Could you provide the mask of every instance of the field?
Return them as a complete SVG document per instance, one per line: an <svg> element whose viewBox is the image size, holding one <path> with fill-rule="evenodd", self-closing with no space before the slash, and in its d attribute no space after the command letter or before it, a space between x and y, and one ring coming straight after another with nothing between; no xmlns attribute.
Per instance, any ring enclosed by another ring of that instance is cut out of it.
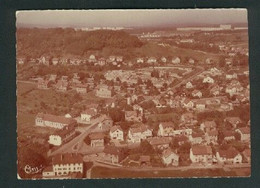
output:
<svg viewBox="0 0 260 188"><path fill-rule="evenodd" d="M175 170L163 170L159 171L155 170L143 171L133 171L125 169L113 169L104 167L95 166L92 170L91 178L136 178L140 177L145 178L149 178L170 177L174 177L178 178L183 177L219 177L226 176L224 177L234 176L241 176L242 174L247 177L250 173L250 169L242 169L238 171L241 173L239 173L232 171L226 171L222 169L203 169Z"/></svg>

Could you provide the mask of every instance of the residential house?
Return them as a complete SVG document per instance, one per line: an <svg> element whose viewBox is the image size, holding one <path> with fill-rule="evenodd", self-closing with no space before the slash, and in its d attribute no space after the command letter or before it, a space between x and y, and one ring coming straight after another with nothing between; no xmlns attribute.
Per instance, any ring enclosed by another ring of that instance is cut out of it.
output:
<svg viewBox="0 0 260 188"><path fill-rule="evenodd" d="M57 86L55 86L57 91L61 91L64 92L68 90L68 82L65 80L59 80L56 85Z"/></svg>
<svg viewBox="0 0 260 188"><path fill-rule="evenodd" d="M242 153L242 154L244 158L247 163L251 163L251 149L245 149Z"/></svg>
<svg viewBox="0 0 260 188"><path fill-rule="evenodd" d="M111 98L112 96L112 92L111 88L110 90L108 86L104 85L103 85L99 87L96 92L96 96L103 98Z"/></svg>
<svg viewBox="0 0 260 188"><path fill-rule="evenodd" d="M90 63L95 63L96 62L96 58L95 55L92 54L92 56L91 54L88 60Z"/></svg>
<svg viewBox="0 0 260 188"><path fill-rule="evenodd" d="M175 152L174 152L169 148L165 150L162 153L162 162L167 166L171 165L174 166L178 166L179 164L179 155Z"/></svg>
<svg viewBox="0 0 260 188"><path fill-rule="evenodd" d="M178 57L173 57L172 59L172 63L175 64L180 64L181 63L181 59Z"/></svg>
<svg viewBox="0 0 260 188"><path fill-rule="evenodd" d="M192 162L193 163L209 164L212 164L212 148L210 146L198 145L193 145L192 147L191 145L190 154L190 159Z"/></svg>
<svg viewBox="0 0 260 188"><path fill-rule="evenodd" d="M216 152L216 157L218 162L221 163L234 164L238 164L242 163L242 156L235 148L231 147L225 150L221 150L221 149Z"/></svg>
<svg viewBox="0 0 260 188"><path fill-rule="evenodd" d="M74 138L75 134L76 134L74 125L69 125L64 127L63 128L63 129L56 131L53 135L52 133L49 137L49 141L48 139L49 144L51 144L55 146L59 146L67 142L73 138Z"/></svg>
<svg viewBox="0 0 260 188"><path fill-rule="evenodd" d="M122 156L120 152L119 148L118 148L114 146L105 146L104 151L103 149L103 153L99 154L102 159L102 161L107 162L105 163L115 164L119 164L122 159Z"/></svg>
<svg viewBox="0 0 260 188"><path fill-rule="evenodd" d="M226 79L230 79L229 80L233 79L237 79L238 77L237 73L235 71L231 70L227 72L226 75Z"/></svg>
<svg viewBox="0 0 260 188"><path fill-rule="evenodd" d="M162 150L168 148L170 144L171 140L171 138L169 137L151 137L146 140L152 145L154 149L158 149Z"/></svg>
<svg viewBox="0 0 260 188"><path fill-rule="evenodd" d="M157 61L158 60L154 57L150 57L149 59L148 57L147 63L152 64L152 63L156 63Z"/></svg>
<svg viewBox="0 0 260 188"><path fill-rule="evenodd" d="M200 111L204 111L206 108L206 102L203 100L200 100L196 101L196 109Z"/></svg>
<svg viewBox="0 0 260 188"><path fill-rule="evenodd" d="M141 141L142 140L147 139L147 138L152 136L152 130L147 126L143 124L143 125L139 126L141 127L130 128L128 132L128 142L133 143L140 143Z"/></svg>
<svg viewBox="0 0 260 188"><path fill-rule="evenodd" d="M161 62L166 63L167 61L168 60L164 57L161 57Z"/></svg>
<svg viewBox="0 0 260 188"><path fill-rule="evenodd" d="M214 96L216 96L220 94L221 89L219 85L215 84L214 86L213 84L211 88L210 86L210 94Z"/></svg>
<svg viewBox="0 0 260 188"><path fill-rule="evenodd" d="M88 90L88 85L86 84L76 84L76 87L75 88L77 93L84 94L86 94Z"/></svg>
<svg viewBox="0 0 260 188"><path fill-rule="evenodd" d="M193 113L189 112L182 114L181 117L181 122L186 125L188 124L193 125L197 123L197 121L196 117Z"/></svg>
<svg viewBox="0 0 260 188"><path fill-rule="evenodd" d="M151 157L147 155L142 155L141 157L140 155L139 161L139 165L142 166L151 166Z"/></svg>
<svg viewBox="0 0 260 188"><path fill-rule="evenodd" d="M187 89L193 88L194 87L192 83L191 82L187 82L185 86Z"/></svg>
<svg viewBox="0 0 260 188"><path fill-rule="evenodd" d="M202 96L202 92L198 90L194 90L192 93L192 96L195 97L201 98Z"/></svg>
<svg viewBox="0 0 260 188"><path fill-rule="evenodd" d="M138 111L125 111L125 120L128 121L137 122L141 122L142 120L142 113L141 113Z"/></svg>
<svg viewBox="0 0 260 188"><path fill-rule="evenodd" d="M217 140L218 142L218 131L216 130L211 130L205 133L205 139L207 144L214 144L214 145L218 144Z"/></svg>
<svg viewBox="0 0 260 188"><path fill-rule="evenodd" d="M96 115L98 115L96 110L94 109L88 109L84 111L81 113L81 120L87 122L89 122L96 117L98 116Z"/></svg>
<svg viewBox="0 0 260 188"><path fill-rule="evenodd" d="M48 80L40 79L38 79L37 88L40 89L49 89L51 84L49 83L52 83Z"/></svg>
<svg viewBox="0 0 260 188"><path fill-rule="evenodd" d="M237 132L240 134L240 140L244 142L250 142L250 128L248 127L241 127L243 128L239 128L234 131Z"/></svg>
<svg viewBox="0 0 260 188"><path fill-rule="evenodd" d="M98 123L98 128L103 131L107 131L110 130L110 129L113 125L113 121L111 117L107 116L102 116L104 117L102 121Z"/></svg>
<svg viewBox="0 0 260 188"><path fill-rule="evenodd" d="M136 61L138 63L144 63L144 58L137 58Z"/></svg>
<svg viewBox="0 0 260 188"><path fill-rule="evenodd" d="M124 139L124 133L121 127L119 126L114 126L112 127L111 128L109 134L110 135L110 139L113 141L123 141Z"/></svg>
<svg viewBox="0 0 260 188"><path fill-rule="evenodd" d="M202 131L207 132L211 131L216 130L217 126L215 122L216 121L203 121L205 122L201 123L200 128Z"/></svg>
<svg viewBox="0 0 260 188"><path fill-rule="evenodd" d="M203 142L204 138L204 137L203 133L199 132L201 133L197 133L193 132L189 137L190 142L195 145L196 144L201 144Z"/></svg>
<svg viewBox="0 0 260 188"><path fill-rule="evenodd" d="M71 118L66 118L62 116L58 116L47 114L39 113L36 115L35 122L36 126L49 127L58 129L62 129L66 126L71 125L75 125L77 121Z"/></svg>
<svg viewBox="0 0 260 188"><path fill-rule="evenodd" d="M208 83L213 84L215 82L214 79L208 76L203 79L203 83Z"/></svg>
<svg viewBox="0 0 260 188"><path fill-rule="evenodd" d="M95 64L95 65L104 66L106 65L106 59L104 58L99 58Z"/></svg>
<svg viewBox="0 0 260 188"><path fill-rule="evenodd" d="M191 100L187 98L185 98L182 102L183 107L188 109L192 109L194 106L194 102Z"/></svg>
<svg viewBox="0 0 260 188"><path fill-rule="evenodd" d="M70 175L77 173L81 174L81 178L83 174L83 158L80 154L66 153L64 154L58 154L52 157L52 165L51 167L47 167L47 169L44 169L43 173L43 177L45 178L52 177L56 178L61 177L70 177L71 179Z"/></svg>
<svg viewBox="0 0 260 188"><path fill-rule="evenodd" d="M104 134L99 132L95 132L93 133L92 133L89 135L90 139L90 143L91 147L104 147Z"/></svg>
<svg viewBox="0 0 260 188"><path fill-rule="evenodd" d="M52 65L57 65L59 63L59 59L57 58L52 58Z"/></svg>
<svg viewBox="0 0 260 188"><path fill-rule="evenodd" d="M241 120L239 117L228 117L224 119L224 121L226 124L226 126L228 126L232 128L237 128L237 125L243 122Z"/></svg>
<svg viewBox="0 0 260 188"><path fill-rule="evenodd" d="M195 62L195 60L191 58L189 58L188 63L193 65Z"/></svg>
<svg viewBox="0 0 260 188"><path fill-rule="evenodd" d="M182 135L189 136L192 134L192 129L188 128L180 128L173 131L173 133L174 136Z"/></svg>
<svg viewBox="0 0 260 188"><path fill-rule="evenodd" d="M214 67L209 70L209 71L212 76L221 76L222 74L222 72L218 69L215 67Z"/></svg>
<svg viewBox="0 0 260 188"><path fill-rule="evenodd" d="M182 135L178 135L174 137L175 141L177 142L179 146L183 145L185 143L189 142L189 138L187 136L180 134Z"/></svg>
<svg viewBox="0 0 260 188"><path fill-rule="evenodd" d="M175 125L174 126L173 122L162 122L159 124L158 135L159 136L172 136L174 135Z"/></svg>
<svg viewBox="0 0 260 188"><path fill-rule="evenodd" d="M235 140L235 136L233 131L224 131L224 133L223 131L224 141L228 141Z"/></svg>

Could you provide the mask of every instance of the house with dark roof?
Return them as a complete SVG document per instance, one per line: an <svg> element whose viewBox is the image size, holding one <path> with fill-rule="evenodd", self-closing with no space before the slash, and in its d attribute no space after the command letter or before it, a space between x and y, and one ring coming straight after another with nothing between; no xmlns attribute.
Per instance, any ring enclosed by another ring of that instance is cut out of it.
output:
<svg viewBox="0 0 260 188"><path fill-rule="evenodd" d="M225 150L221 150L221 149L216 152L216 157L219 163L238 164L242 163L242 156L235 148L231 147Z"/></svg>
<svg viewBox="0 0 260 188"><path fill-rule="evenodd" d="M118 148L114 146L106 146L103 151L103 152L99 154L100 157L102 161L113 164L118 164L122 161L123 157L122 159L123 156L120 151L119 148Z"/></svg>
<svg viewBox="0 0 260 188"><path fill-rule="evenodd" d="M121 127L119 126L115 126L111 127L109 134L111 140L114 141L123 141L124 139L124 133Z"/></svg>
<svg viewBox="0 0 260 188"><path fill-rule="evenodd" d="M152 136L152 129L151 129L146 125L142 124L138 127L130 128L128 132L128 142L133 143L140 143L142 139L143 140L147 139L147 138Z"/></svg>
<svg viewBox="0 0 260 188"><path fill-rule="evenodd" d="M91 148L92 147L104 147L104 134L99 132L96 132L92 133L89 135L91 143L90 141Z"/></svg>
<svg viewBox="0 0 260 188"><path fill-rule="evenodd" d="M152 145L154 149L160 149L160 150L168 148L172 139L169 137L151 137L146 140Z"/></svg>
<svg viewBox="0 0 260 188"><path fill-rule="evenodd" d="M192 162L193 163L210 164L212 164L212 157L213 159L212 152L212 148L210 146L200 145L193 145L190 150L190 159Z"/></svg>
<svg viewBox="0 0 260 188"><path fill-rule="evenodd" d="M96 110L94 109L87 109L81 113L81 120L87 122L89 122L93 119L98 115Z"/></svg>
<svg viewBox="0 0 260 188"><path fill-rule="evenodd" d="M62 129L57 131L53 134L52 133L49 137L49 141L48 139L49 144L51 144L55 146L59 146L67 142L72 139L76 135L75 128L73 125L68 125L70 126L66 126Z"/></svg>
<svg viewBox="0 0 260 188"><path fill-rule="evenodd" d="M67 153L63 154L58 154L52 157L52 164L43 170L43 178L70 178L73 176L74 178L76 173L78 175L75 177L82 177L83 175L83 157L79 154L70 153Z"/></svg>
<svg viewBox="0 0 260 188"><path fill-rule="evenodd" d="M238 117L228 117L224 119L224 123L225 122L227 126L231 126L233 128L237 128L237 125L240 123L242 123L241 119Z"/></svg>

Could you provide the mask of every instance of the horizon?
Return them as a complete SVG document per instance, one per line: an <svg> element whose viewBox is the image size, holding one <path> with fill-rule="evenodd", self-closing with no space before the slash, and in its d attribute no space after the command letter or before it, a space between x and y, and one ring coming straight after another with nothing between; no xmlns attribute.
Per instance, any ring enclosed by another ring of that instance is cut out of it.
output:
<svg viewBox="0 0 260 188"><path fill-rule="evenodd" d="M122 27L127 28L156 27L174 27L179 26L202 25L239 24L247 24L247 9L173 9L161 9L155 10L151 9L133 10L114 10L48 10L26 11L16 11L16 27L24 27L55 28L59 27L64 28L82 28L105 27Z"/></svg>

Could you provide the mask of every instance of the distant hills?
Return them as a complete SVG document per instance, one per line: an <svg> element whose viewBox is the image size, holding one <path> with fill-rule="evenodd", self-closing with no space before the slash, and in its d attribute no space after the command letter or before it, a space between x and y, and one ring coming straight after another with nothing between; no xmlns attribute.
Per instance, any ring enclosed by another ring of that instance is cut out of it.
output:
<svg viewBox="0 0 260 188"><path fill-rule="evenodd" d="M42 55L52 55L57 57L69 54L77 56L81 56L86 54L90 51L98 51L104 48L118 48L122 49L140 47L144 44L135 36L130 35L123 31L102 30L92 31L76 31L71 28L51 28L47 29L39 28L17 28L17 54L23 56L38 57Z"/></svg>

